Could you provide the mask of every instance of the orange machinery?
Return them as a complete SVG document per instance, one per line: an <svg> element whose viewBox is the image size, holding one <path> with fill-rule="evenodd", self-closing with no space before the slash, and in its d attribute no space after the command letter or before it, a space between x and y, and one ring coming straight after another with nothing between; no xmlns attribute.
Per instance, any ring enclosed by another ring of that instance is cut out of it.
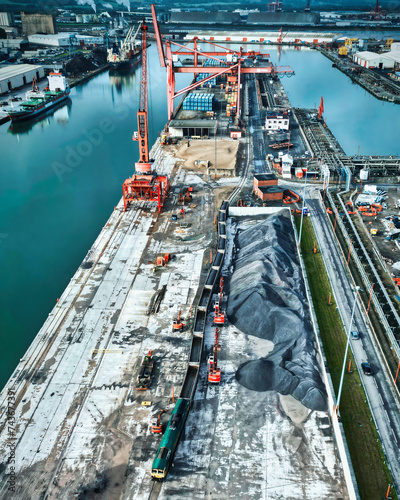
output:
<svg viewBox="0 0 400 500"><path fill-rule="evenodd" d="M151 428L151 432L154 434L158 434L162 433L163 429L162 423L161 422L161 418L162 414L166 412L166 410L161 410L160 413L159 413L156 421L152 423Z"/></svg>
<svg viewBox="0 0 400 500"><path fill-rule="evenodd" d="M218 342L219 340L219 335L220 331L217 326L215 329L215 341L213 349L213 354L209 358L209 367L208 382L214 384L219 384L221 379L221 371L217 363L217 354L220 350L220 346Z"/></svg>
<svg viewBox="0 0 400 500"><path fill-rule="evenodd" d="M162 267L166 267L168 263L171 259L171 255L168 253L161 253L157 255L156 260L153 267L153 273L157 268Z"/></svg>
<svg viewBox="0 0 400 500"><path fill-rule="evenodd" d="M177 317L173 319L172 330L173 332L178 331L183 331L185 324L182 320L181 314L182 312L180 309Z"/></svg>
<svg viewBox="0 0 400 500"><path fill-rule="evenodd" d="M214 305L214 324L223 325L225 321L225 314L222 310L223 287L223 277L221 277L220 282L220 291L218 294L217 300Z"/></svg>

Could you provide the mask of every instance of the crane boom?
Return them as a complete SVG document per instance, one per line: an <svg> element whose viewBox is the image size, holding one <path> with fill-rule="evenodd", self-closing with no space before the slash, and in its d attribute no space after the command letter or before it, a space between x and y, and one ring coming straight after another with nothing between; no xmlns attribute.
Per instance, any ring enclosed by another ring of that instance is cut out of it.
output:
<svg viewBox="0 0 400 500"><path fill-rule="evenodd" d="M133 135L133 140L139 140L139 160L136 164L136 171L143 173L150 173L151 169L151 165L149 161L148 132L148 103L147 80L147 31L148 27L143 22L142 27L142 50L141 59L142 63L141 74L140 105L137 115L138 125L138 133Z"/></svg>
<svg viewBox="0 0 400 500"><path fill-rule="evenodd" d="M155 9L155 4L151 4L151 9L153 24L155 35L160 61L161 67L166 67L165 60L165 58L163 46L161 34L159 26Z"/></svg>

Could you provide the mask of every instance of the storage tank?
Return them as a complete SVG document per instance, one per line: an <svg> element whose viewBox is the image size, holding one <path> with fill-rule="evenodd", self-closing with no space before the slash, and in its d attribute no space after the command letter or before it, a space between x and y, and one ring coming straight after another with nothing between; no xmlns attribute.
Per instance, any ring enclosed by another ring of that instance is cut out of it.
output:
<svg viewBox="0 0 400 500"><path fill-rule="evenodd" d="M360 170L360 180L362 181L366 181L368 179L369 171L365 168L364 168Z"/></svg>

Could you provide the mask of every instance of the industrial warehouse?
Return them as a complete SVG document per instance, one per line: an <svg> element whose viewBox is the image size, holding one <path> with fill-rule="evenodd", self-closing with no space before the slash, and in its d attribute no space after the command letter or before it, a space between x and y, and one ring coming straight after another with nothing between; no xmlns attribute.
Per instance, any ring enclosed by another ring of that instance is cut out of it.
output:
<svg viewBox="0 0 400 500"><path fill-rule="evenodd" d="M159 24L155 4L144 20L128 27L107 53L122 59L95 70L95 74L64 88L71 101L40 119L2 125L5 137L13 146L46 143L46 157L24 153L13 167L26 184L19 191L6 180L4 189L16 217L21 211L29 220L29 239L35 239L35 258L47 268L35 290L40 301L44 289L51 288L50 307L1 392L0 447L2 457L0 497L9 500L70 498L167 499L245 499L346 500L395 498L400 489L400 260L395 256L400 250L400 156L392 151L371 155L355 144L357 130L338 135L331 109L338 105L317 86L305 87L304 75L317 60L329 77L340 75L349 94L355 89L392 112L396 108L398 84L393 76L379 74L381 64L394 76L399 44L393 40L375 45L324 31L302 32L297 26L317 24L321 16L310 12L280 12L281 2L272 2L279 11L245 15L247 22L275 19L294 30L257 31L235 30L245 19L239 11L215 15L224 30L211 30L204 12L171 12L169 23ZM43 249L48 242L17 201L31 195L41 214L52 207L53 222L43 230L58 233L56 250ZM42 66L9 64L0 71L8 93L44 76ZM50 47L87 45L96 35L69 32L29 35L30 43ZM87 232L91 242L70 276L64 268L66 240L71 252ZM8 250L16 236L5 228L0 241L15 260L4 261L29 280L34 273ZM164 36L164 25L173 24L193 27L177 36ZM59 288L53 288L52 258L65 276ZM310 93L311 104L298 100L295 87ZM11 117L16 102L14 92L4 107ZM65 67L48 75L65 83ZM352 130L348 114L339 125ZM350 76L363 82L362 89L350 83ZM119 200L110 192L116 178ZM59 155L49 144L60 140ZM89 233L96 219L100 232ZM299 53L307 63L295 65ZM34 301L31 287L25 292Z"/></svg>

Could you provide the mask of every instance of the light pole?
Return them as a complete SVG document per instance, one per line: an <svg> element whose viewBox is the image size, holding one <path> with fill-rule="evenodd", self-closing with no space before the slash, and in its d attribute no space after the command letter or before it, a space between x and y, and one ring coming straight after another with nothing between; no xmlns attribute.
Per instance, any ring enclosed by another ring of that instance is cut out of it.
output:
<svg viewBox="0 0 400 500"><path fill-rule="evenodd" d="M350 321L349 328L347 334L347 340L343 363L341 376L339 388L337 401L336 408L336 414L338 414L341 396L343 384L346 361L349 344L352 325L357 301L357 294L360 288L360 287L356 286L355 289L354 298L354 302Z"/></svg>
<svg viewBox="0 0 400 500"><path fill-rule="evenodd" d="M299 245L299 250L301 250L301 241L302 231L303 219L305 200L306 184L307 176L305 175L308 169L302 168L302 170L304 177L305 181L303 191L303 198L301 216L301 220L299 236L299 242L298 247Z"/></svg>

